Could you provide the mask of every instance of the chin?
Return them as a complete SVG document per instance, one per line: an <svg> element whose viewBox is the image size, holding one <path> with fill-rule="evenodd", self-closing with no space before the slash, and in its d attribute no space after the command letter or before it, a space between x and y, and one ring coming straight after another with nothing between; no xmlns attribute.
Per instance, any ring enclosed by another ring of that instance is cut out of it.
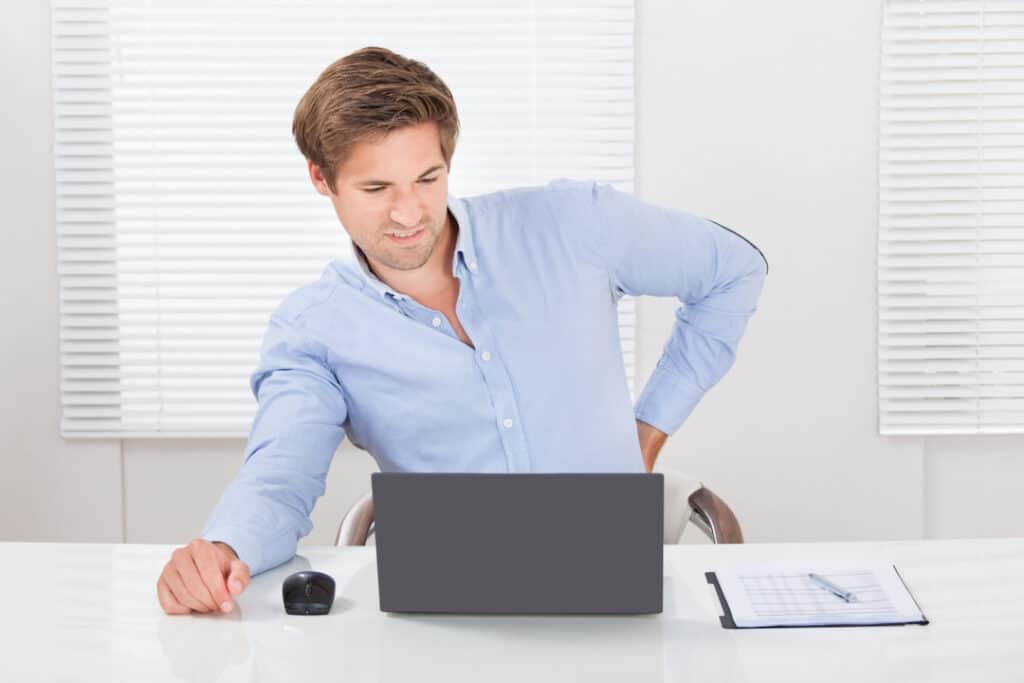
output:
<svg viewBox="0 0 1024 683"><path fill-rule="evenodd" d="M381 254L372 256L373 259L391 269L403 271L414 270L423 266L429 259L432 253L432 244L429 249L412 253L408 252L401 252L397 253L389 250L384 250Z"/></svg>
<svg viewBox="0 0 1024 683"><path fill-rule="evenodd" d="M403 259L398 259L386 265L395 270L406 271L415 270L422 267L429 259L429 254L420 259L412 259L407 257Z"/></svg>
<svg viewBox="0 0 1024 683"><path fill-rule="evenodd" d="M404 271L417 269L425 265L432 255L438 243L437 236L432 233L425 236L428 243L419 245L414 249L405 249L397 248L385 242L381 251L383 258L377 257L378 261L391 268Z"/></svg>

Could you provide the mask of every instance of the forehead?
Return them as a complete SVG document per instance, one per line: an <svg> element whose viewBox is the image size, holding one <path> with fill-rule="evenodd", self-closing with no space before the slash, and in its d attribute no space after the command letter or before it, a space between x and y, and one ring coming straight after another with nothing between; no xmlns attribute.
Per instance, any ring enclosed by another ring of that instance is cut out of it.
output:
<svg viewBox="0 0 1024 683"><path fill-rule="evenodd" d="M384 135L361 140L353 144L346 158L338 167L338 176L357 181L370 176L380 179L390 176L417 176L430 167L443 162L438 128L435 122L427 122L394 130Z"/></svg>

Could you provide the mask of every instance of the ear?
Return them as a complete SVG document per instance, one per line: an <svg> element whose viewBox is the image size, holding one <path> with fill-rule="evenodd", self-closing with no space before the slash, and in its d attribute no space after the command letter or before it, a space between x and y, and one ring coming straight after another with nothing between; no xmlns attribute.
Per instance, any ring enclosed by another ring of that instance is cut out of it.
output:
<svg viewBox="0 0 1024 683"><path fill-rule="evenodd" d="M310 160L307 159L307 167L310 178L317 192L324 196L332 196L333 194L330 189L325 178L322 173L320 167L315 164Z"/></svg>

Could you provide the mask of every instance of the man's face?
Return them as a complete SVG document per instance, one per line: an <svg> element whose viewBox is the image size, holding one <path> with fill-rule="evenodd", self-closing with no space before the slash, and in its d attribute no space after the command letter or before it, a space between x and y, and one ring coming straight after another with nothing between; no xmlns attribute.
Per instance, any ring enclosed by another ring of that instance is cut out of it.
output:
<svg viewBox="0 0 1024 683"><path fill-rule="evenodd" d="M372 266L404 271L420 268L428 261L446 227L447 213L448 172L441 152L437 124L430 122L394 130L382 138L355 143L349 156L337 169L334 194L330 192L316 166L309 164L311 176L318 191L330 198L339 219L352 240L365 254Z"/></svg>

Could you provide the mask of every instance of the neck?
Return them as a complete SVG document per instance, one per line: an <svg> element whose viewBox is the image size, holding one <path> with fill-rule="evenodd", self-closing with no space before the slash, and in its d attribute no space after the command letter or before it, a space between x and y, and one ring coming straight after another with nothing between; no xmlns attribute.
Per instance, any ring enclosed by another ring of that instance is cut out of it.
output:
<svg viewBox="0 0 1024 683"><path fill-rule="evenodd" d="M422 266L413 270L396 270L367 260L373 273L384 283L396 291L409 296L419 301L434 299L448 290L457 283L451 271L458 228L450 213L446 213L445 224L440 237L427 262Z"/></svg>

